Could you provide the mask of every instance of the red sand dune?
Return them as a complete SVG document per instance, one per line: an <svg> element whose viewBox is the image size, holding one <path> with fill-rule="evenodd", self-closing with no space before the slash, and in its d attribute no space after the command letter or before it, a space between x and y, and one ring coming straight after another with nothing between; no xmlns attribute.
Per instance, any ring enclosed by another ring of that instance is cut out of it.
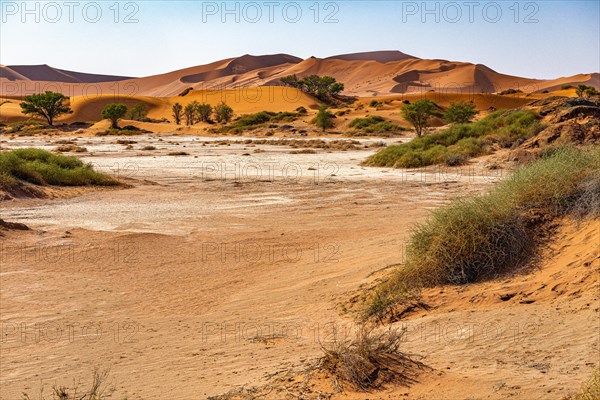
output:
<svg viewBox="0 0 600 400"><path fill-rule="evenodd" d="M331 75L345 84L345 94L365 97L416 92L426 92L495 93L508 89L517 89L527 93L558 89L563 85L585 84L600 87L600 77L599 73L583 74L550 80L539 80L501 74L484 65L450 61L421 59L396 51L371 52L339 55L323 59L312 57L305 60L286 54L259 56L246 55L158 75L140 78L129 78L71 72L45 66L34 66L0 67L0 96L20 96L46 90L60 91L69 96L93 95L101 94L160 97L176 96L187 88L198 90L210 90L279 85L282 77L293 74L301 77L312 74Z"/></svg>

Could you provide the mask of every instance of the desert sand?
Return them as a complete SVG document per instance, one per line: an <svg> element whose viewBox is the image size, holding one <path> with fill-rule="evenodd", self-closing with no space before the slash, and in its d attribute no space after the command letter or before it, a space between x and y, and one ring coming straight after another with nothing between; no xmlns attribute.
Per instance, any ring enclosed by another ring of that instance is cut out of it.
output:
<svg viewBox="0 0 600 400"><path fill-rule="evenodd" d="M444 108L457 101L474 102L481 119L495 110L529 107L530 102L554 96L576 97L575 89L562 86L584 84L600 87L600 74L591 73L545 81L504 75L480 64L422 59L394 50L303 59L285 54L238 57L149 77L133 78L74 72L46 66L0 66L0 122L7 124L31 119L21 113L22 95L49 90L64 92L74 113L57 118L58 127L7 127L0 139L0 150L34 147L56 152L63 143L83 148L73 154L126 184L118 188L44 187L39 197L13 196L0 191L0 222L25 223L30 230L7 230L0 224L0 400L18 400L25 391L35 398L43 386L47 395L52 385L89 384L93 369L107 369L118 399L204 399L255 387L258 399L520 399L563 399L575 393L597 364L599 352L600 221L556 220L534 261L514 273L466 286L440 286L422 291L422 305L408 309L400 318L384 325L406 331L402 350L423 363L414 381L375 392L338 391L330 377L318 375L311 383L311 396L299 391L307 370L322 354L321 346L341 334L351 334L358 328L354 307L405 258L405 244L416 224L454 199L486 192L509 174L516 163L545 143L576 135L580 145L598 142L596 110L576 115L572 104L556 128L511 149L494 147L495 153L474 159L462 167L428 167L416 170L364 167L361 162L385 145L408 142L415 137L399 111L403 104L425 98ZM217 130L219 124L198 123L190 127L172 123L171 106L196 101L213 105L226 101L237 115L307 109L290 123L269 124L231 137ZM359 97L336 109L335 127L324 133L311 123L320 102L296 89L277 86L281 77L289 75L329 74L345 84L345 95ZM100 120L101 109L114 102L146 105L149 121L120 120L118 124L146 130L126 136L108 136L109 120ZM383 137L348 137L351 120L377 115L404 128ZM281 139L341 142L352 146L293 146ZM438 115L431 122L433 131L446 124ZM496 93L511 88L521 91L503 96Z"/></svg>
<svg viewBox="0 0 600 400"><path fill-rule="evenodd" d="M202 399L244 386L268 385L274 372L300 369L320 356L320 343L331 340L333 329L352 330L355 322L340 306L369 287L391 266L403 260L403 245L412 225L451 199L485 191L507 171L486 171L482 161L466 171L413 171L365 168L358 164L374 150L293 155L283 146L218 145L216 138L152 135L132 138L72 138L89 149L83 159L131 184L127 189L66 191L54 194L52 199L22 199L3 203L0 217L13 222L26 222L32 231L11 231L1 238L0 301L3 331L0 398L13 400L23 392L36 393L41 385L69 384L75 379L87 382L94 367L111 368L110 377L119 395L132 399ZM597 221L583 225L567 224L544 252L538 271L463 288L436 288L423 297L433 310L414 313L395 325L409 329L404 350L417 355L430 367L412 386L391 388L381 393L344 393L333 398L369 399L516 398L556 398L573 393L590 373L598 351L598 255L593 243L598 243L600 230ZM34 147L52 149L53 145L43 138L23 137L2 144L3 148ZM131 151L114 142L118 139L135 139ZM168 152L185 149L189 156L171 157ZM157 146L151 153L140 150L145 145Z"/></svg>

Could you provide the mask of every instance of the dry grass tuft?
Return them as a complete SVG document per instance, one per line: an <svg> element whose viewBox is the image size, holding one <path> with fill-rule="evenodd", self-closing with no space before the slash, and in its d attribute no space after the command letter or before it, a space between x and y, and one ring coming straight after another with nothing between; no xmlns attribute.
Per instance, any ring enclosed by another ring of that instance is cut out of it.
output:
<svg viewBox="0 0 600 400"><path fill-rule="evenodd" d="M39 397L31 397L26 393L22 394L22 399L25 400L103 400L113 398L112 396L116 390L113 386L108 383L109 369L103 370L95 369L93 373L92 382L90 385L89 389L82 391L79 390L79 382L74 382L72 388L65 386L60 386L54 385L49 398L44 395L44 387L40 387Z"/></svg>
<svg viewBox="0 0 600 400"><path fill-rule="evenodd" d="M326 345L321 345L324 356L320 359L318 367L332 375L337 386L342 390L346 387L362 391L381 388L384 384L391 383L405 385L415 382L415 371L424 367L422 363L413 360L406 354L399 350L403 339L404 332L396 329L390 329L381 333L377 333L365 325L361 325L355 337L351 339L336 340Z"/></svg>

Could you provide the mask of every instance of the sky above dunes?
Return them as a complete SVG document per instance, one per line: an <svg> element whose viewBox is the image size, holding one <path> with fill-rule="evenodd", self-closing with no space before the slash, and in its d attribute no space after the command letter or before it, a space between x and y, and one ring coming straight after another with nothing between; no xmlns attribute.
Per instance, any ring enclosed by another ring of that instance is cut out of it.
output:
<svg viewBox="0 0 600 400"><path fill-rule="evenodd" d="M438 2L382 1L295 2L277 1L204 2L198 1L115 1L28 2L0 0L1 12L0 35L0 63L6 65L46 64L59 68L84 72L132 76L148 76L246 54L256 55L286 53L305 58L312 56L326 57L338 54L379 50L398 50L422 58L437 58L484 64L502 73L534 78L552 78L600 71L600 1L481 2L477 1Z"/></svg>

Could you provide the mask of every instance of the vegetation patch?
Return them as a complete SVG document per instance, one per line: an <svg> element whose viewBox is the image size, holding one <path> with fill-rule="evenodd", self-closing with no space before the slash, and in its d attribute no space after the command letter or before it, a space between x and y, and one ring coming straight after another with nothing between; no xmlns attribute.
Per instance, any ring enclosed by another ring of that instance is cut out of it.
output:
<svg viewBox="0 0 600 400"><path fill-rule="evenodd" d="M536 114L532 111L497 111L476 122L464 124L456 124L440 132L418 137L408 143L389 146L367 159L365 164L370 166L404 168L414 168L443 163L456 166L457 160L463 162L470 158L490 152L494 144L503 147L510 147L518 141L529 138L540 132L544 127L539 122Z"/></svg>
<svg viewBox="0 0 600 400"><path fill-rule="evenodd" d="M406 262L368 298L364 313L365 317L377 316L382 319L392 307L409 299L422 288L443 284L465 284L495 277L526 260L534 248L536 233L541 223L566 214L574 215L579 218L595 217L600 213L597 190L600 173L600 147L581 149L567 147L558 149L535 162L519 169L490 193L470 199L459 199L445 208L435 211L428 220L415 228L407 245ZM588 205L582 208L574 206L582 204Z"/></svg>
<svg viewBox="0 0 600 400"><path fill-rule="evenodd" d="M116 180L107 175L95 171L91 165L84 163L76 157L68 157L54 154L44 150L32 148L14 150L0 153L0 188L10 191L16 190L25 182L42 186L48 185L65 186L87 186L91 185L102 186L112 186L121 184Z"/></svg>
<svg viewBox="0 0 600 400"><path fill-rule="evenodd" d="M240 134L245 131L256 129L260 127L264 127L268 124L279 123L284 122L288 123L294 121L306 113L304 109L304 113L300 111L296 112L274 112L264 111L253 114L249 114L243 115L234 120L231 124L222 127L218 129L211 130L216 133L225 133Z"/></svg>
<svg viewBox="0 0 600 400"><path fill-rule="evenodd" d="M57 147L56 150L58 152L68 152L83 153L87 152L87 149L83 147L75 145L76 144L67 144Z"/></svg>
<svg viewBox="0 0 600 400"><path fill-rule="evenodd" d="M407 130L407 129L384 119L382 116L371 116L364 118L357 118L350 122L348 127L354 129L348 134L352 136L381 135L389 135L401 132Z"/></svg>
<svg viewBox="0 0 600 400"><path fill-rule="evenodd" d="M600 399L600 366L597 366L593 372L591 377L586 381L582 384L580 392L571 399L576 400L596 400Z"/></svg>
<svg viewBox="0 0 600 400"><path fill-rule="evenodd" d="M321 345L324 356L320 359L318 367L334 377L337 386L343 389L345 386L360 391L367 391L380 388L387 383L406 385L412 382L415 369L421 369L423 364L413 360L399 349L403 341L403 331L392 329L379 333L363 325L359 329L355 338L336 339L326 345Z"/></svg>
<svg viewBox="0 0 600 400"><path fill-rule="evenodd" d="M22 400L102 400L113 399L116 391L116 387L108 382L109 370L100 370L96 369L93 373L92 382L87 389L80 389L75 381L73 387L53 385L50 392L50 397L44 396L44 387L42 386L39 391L34 397L30 397L28 393L23 392Z"/></svg>

